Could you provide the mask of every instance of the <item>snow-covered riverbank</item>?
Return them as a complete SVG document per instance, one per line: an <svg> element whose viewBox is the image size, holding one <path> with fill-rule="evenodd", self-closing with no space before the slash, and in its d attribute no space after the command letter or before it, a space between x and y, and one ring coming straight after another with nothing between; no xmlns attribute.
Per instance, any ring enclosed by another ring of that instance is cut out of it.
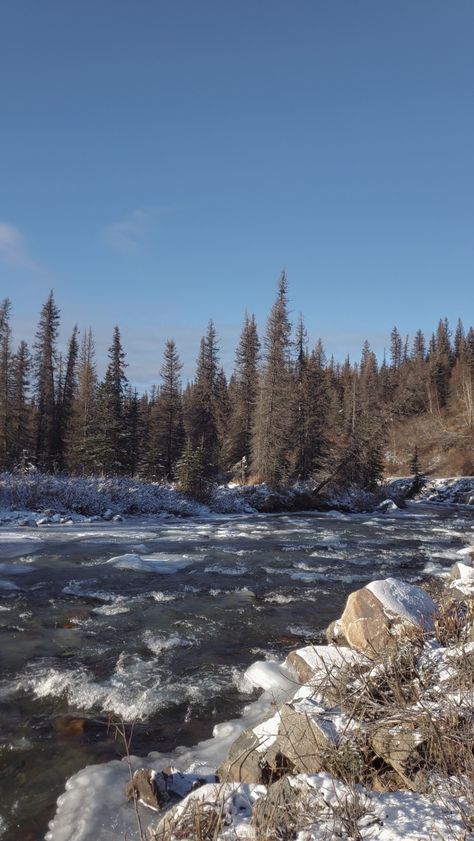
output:
<svg viewBox="0 0 474 841"><path fill-rule="evenodd" d="M0 477L0 522L32 527L59 523L68 525L82 521L89 522L95 519L111 520L130 515L172 515L181 517L204 516L214 513L223 514L268 513L284 511L315 510L372 511L387 497L402 502L411 485L412 479L397 479L389 481L375 495L358 490L326 490L322 496L314 494L311 483L300 483L280 491L261 485L249 487L229 484L212 486L206 504L191 499L182 494L171 484L153 483L125 478L67 477L44 474L18 475L3 473ZM461 504L474 506L474 477L456 477L449 479L430 480L415 498L419 501L446 505Z"/></svg>

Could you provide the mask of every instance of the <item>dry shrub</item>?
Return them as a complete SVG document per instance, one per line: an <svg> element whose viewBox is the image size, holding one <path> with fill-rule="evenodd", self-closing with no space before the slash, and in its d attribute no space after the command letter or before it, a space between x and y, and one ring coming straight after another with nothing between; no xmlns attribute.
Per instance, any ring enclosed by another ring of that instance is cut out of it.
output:
<svg viewBox="0 0 474 841"><path fill-rule="evenodd" d="M474 621L474 605L470 602L458 601L451 599L440 604L437 615L435 619L435 636L437 640L441 645L446 646L455 645L466 642Z"/></svg>

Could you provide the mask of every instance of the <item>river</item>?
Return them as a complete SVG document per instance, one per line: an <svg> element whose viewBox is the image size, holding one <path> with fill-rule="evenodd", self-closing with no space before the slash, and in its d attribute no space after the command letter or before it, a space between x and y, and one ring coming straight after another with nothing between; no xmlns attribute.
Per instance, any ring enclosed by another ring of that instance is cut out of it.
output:
<svg viewBox="0 0 474 841"><path fill-rule="evenodd" d="M209 737L215 724L236 716L251 697L242 673L255 659L283 658L290 649L323 639L325 627L341 613L347 594L372 579L396 575L413 583L447 568L457 559L457 551L474 539L472 513L411 507L406 514L351 515L334 512L179 519L174 517L130 518L122 523L98 523L25 529L0 527L0 836L3 841L38 841L43 838L67 778L88 764L106 763L123 755L123 747L108 719L135 722L132 745L133 753L145 756L150 750L167 752Z"/></svg>

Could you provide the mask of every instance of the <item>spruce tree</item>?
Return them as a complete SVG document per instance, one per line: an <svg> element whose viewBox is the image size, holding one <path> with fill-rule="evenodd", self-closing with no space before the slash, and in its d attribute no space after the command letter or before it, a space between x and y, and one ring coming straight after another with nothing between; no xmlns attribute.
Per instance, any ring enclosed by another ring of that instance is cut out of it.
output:
<svg viewBox="0 0 474 841"><path fill-rule="evenodd" d="M57 467L58 443L58 430L56 404L55 372L57 361L57 351L56 347L58 334L60 314L52 291L42 309L34 347L35 392L35 423L36 457L37 464L41 469L50 470Z"/></svg>
<svg viewBox="0 0 474 841"><path fill-rule="evenodd" d="M79 346L78 345L78 329L75 324L69 343L64 377L60 385L57 389L56 413L57 435L57 460L59 469L63 469L65 461L65 451L67 438L70 428L77 385L77 363Z"/></svg>
<svg viewBox="0 0 474 841"><path fill-rule="evenodd" d="M244 322L235 356L235 366L232 381L229 388L231 409L229 428L229 460L232 465L240 461L245 471L246 465L250 465L252 428L254 419L258 388L258 366L260 347L255 316L250 317L245 313Z"/></svg>
<svg viewBox="0 0 474 841"><path fill-rule="evenodd" d="M217 390L219 367L219 352L214 324L211 319L205 336L201 340L195 380L188 392L186 403L185 422L187 434L193 448L201 447L205 469L208 476L213 476L217 473L219 466L219 448Z"/></svg>
<svg viewBox="0 0 474 841"><path fill-rule="evenodd" d="M173 479L177 463L183 448L184 434L181 389L181 376L182 364L179 357L174 340L170 339L166 342L162 367L160 371L162 382L157 403L155 431L155 445L163 476L169 480Z"/></svg>
<svg viewBox="0 0 474 841"><path fill-rule="evenodd" d="M11 430L11 337L10 319L11 303L7 297L0 305L0 469L6 469L10 464Z"/></svg>
<svg viewBox="0 0 474 841"><path fill-rule="evenodd" d="M98 386L94 403L93 431L91 437L91 454L97 469L106 474L126 473L127 467L127 431L124 416L124 398L127 381L125 374L126 363L119 329L116 325L114 329L112 343L109 349L109 362L103 382Z"/></svg>
<svg viewBox="0 0 474 841"><path fill-rule="evenodd" d="M22 341L12 359L11 423L11 439L10 462L12 466L24 467L31 460L32 438L31 413L28 398L32 360L26 342Z"/></svg>
<svg viewBox="0 0 474 841"><path fill-rule="evenodd" d="M77 387L73 403L71 423L67 441L67 463L72 472L89 473L94 471L94 458L92 448L94 403L96 397L97 379L94 341L90 327L84 334L81 342L77 372Z"/></svg>
<svg viewBox="0 0 474 841"><path fill-rule="evenodd" d="M257 479L277 486L288 477L291 442L290 438L292 419L291 392L290 323L288 314L286 273L282 272L278 286L278 292L268 320L264 341L265 361L261 377L252 437L252 469Z"/></svg>

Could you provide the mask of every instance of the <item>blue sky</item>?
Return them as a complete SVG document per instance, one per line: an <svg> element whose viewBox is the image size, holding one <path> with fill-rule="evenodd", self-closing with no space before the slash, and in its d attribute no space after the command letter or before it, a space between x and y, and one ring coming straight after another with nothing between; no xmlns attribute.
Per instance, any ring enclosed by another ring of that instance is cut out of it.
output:
<svg viewBox="0 0 474 841"><path fill-rule="evenodd" d="M64 339L75 321L94 330L100 355L106 350L115 322L121 326L134 383L156 381L165 338L174 336L190 374L208 318L213 317L221 338L223 360L229 370L244 311L255 311L262 332L281 268L287 267L293 316L303 310L312 341L321 334L329 352L357 354L366 335L380 353L395 322L403 333L432 329L440 316L473 322L474 210L474 5L471 0L398 0L394 2L375 0L168 0L2 0L0 27L0 296L13 299L15 336L31 338L42 302L53 287L61 310Z"/></svg>

